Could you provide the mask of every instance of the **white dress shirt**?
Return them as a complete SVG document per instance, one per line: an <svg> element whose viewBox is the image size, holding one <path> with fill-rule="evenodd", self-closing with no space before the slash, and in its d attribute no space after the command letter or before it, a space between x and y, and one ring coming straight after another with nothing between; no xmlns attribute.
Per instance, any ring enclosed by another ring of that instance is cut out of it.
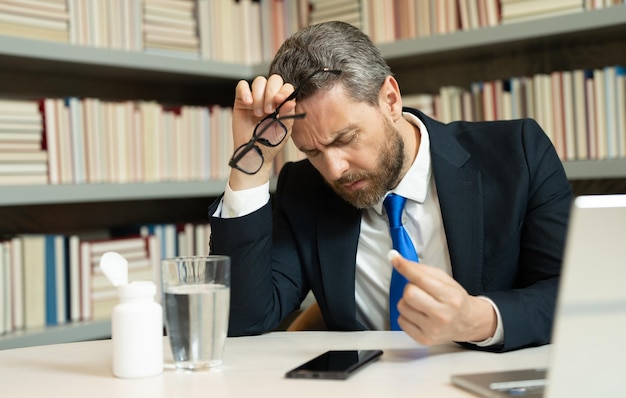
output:
<svg viewBox="0 0 626 398"><path fill-rule="evenodd" d="M430 144L428 132L420 119L406 112L403 117L420 129L421 140L416 159L402 180L392 192L407 198L402 217L403 224L414 245L421 263L437 267L451 275L451 263L436 188L431 171ZM356 282L355 295L358 320L372 330L389 330L389 289L392 267L387 258L387 254L392 247L388 220L383 208L383 200L373 206L363 210L356 260ZM222 202L213 215L226 218L243 216L259 209L269 201L269 182L262 186L246 190L232 191L228 183ZM490 302L496 312L498 324L495 335L490 338L474 344L485 346L500 344L503 340L503 329L500 314L496 305L486 297L480 297Z"/></svg>

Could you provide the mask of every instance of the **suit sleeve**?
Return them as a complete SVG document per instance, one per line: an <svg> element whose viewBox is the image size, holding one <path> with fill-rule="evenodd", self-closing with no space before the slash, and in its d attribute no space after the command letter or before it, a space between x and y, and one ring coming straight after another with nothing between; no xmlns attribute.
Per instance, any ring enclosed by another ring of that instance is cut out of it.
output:
<svg viewBox="0 0 626 398"><path fill-rule="evenodd" d="M227 255L231 257L231 291L229 329L229 336L253 335L267 332L276 328L284 318L299 307L301 300L308 288L304 283L293 238L279 210L270 202L258 210L242 217L228 218L213 217L221 198L218 198L209 208L211 231L211 253ZM284 166L281 175L287 173L289 166ZM280 182L275 194L280 195Z"/></svg>
<svg viewBox="0 0 626 398"><path fill-rule="evenodd" d="M526 172L523 182L525 202L520 201L519 213L523 215L519 229L519 243L511 242L512 246L519 244L519 254L517 258L517 268L512 288L485 292L496 304L501 312L504 329L504 341L502 346L487 348L488 350L505 351L530 346L542 345L550 342L553 321L567 225L572 197L571 189L560 160L551 142L536 122L532 120L527 120L522 123L520 135Z"/></svg>

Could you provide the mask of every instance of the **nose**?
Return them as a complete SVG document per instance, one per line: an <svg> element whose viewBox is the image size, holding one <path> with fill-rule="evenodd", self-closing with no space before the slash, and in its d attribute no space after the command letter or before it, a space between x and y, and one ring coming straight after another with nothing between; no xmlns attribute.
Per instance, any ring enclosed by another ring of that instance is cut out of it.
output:
<svg viewBox="0 0 626 398"><path fill-rule="evenodd" d="M343 151L339 150L335 148L330 148L325 152L325 157L326 169L328 174L327 177L329 181L334 181L342 177L349 168L349 163Z"/></svg>

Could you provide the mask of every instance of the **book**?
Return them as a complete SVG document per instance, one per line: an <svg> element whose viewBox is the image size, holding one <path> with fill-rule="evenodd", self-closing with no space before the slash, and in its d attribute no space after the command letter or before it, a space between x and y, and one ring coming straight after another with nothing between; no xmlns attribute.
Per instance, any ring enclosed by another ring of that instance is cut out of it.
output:
<svg viewBox="0 0 626 398"><path fill-rule="evenodd" d="M587 130L588 154L588 159L598 159L597 126L596 120L597 118L597 111L595 89L595 83L592 70L585 70L585 78L586 100Z"/></svg>
<svg viewBox="0 0 626 398"><path fill-rule="evenodd" d="M572 160L576 159L576 126L575 113L573 72L569 71L563 71L562 76L562 93L561 98L563 114L563 124L564 148L564 156L563 160Z"/></svg>
<svg viewBox="0 0 626 398"><path fill-rule="evenodd" d="M69 305L67 307L69 311L68 317L71 322L79 322L81 319L81 311L80 307L81 303L81 291L80 268L80 239L78 235L70 235L66 243L66 252L68 256L67 261L67 267L69 275L67 288Z"/></svg>
<svg viewBox="0 0 626 398"><path fill-rule="evenodd" d="M12 318L12 285L11 274L10 251L10 241L6 241L0 240L0 336L13 331Z"/></svg>
<svg viewBox="0 0 626 398"><path fill-rule="evenodd" d="M0 34L4 34L22 37L63 42L68 42L68 16L66 8L62 5L56 6L52 3L35 2L27 0L23 2L18 2L9 0L0 3Z"/></svg>
<svg viewBox="0 0 626 398"><path fill-rule="evenodd" d="M33 162L45 164L48 160L48 156L49 152L44 150L28 151L6 151L0 149L0 163L29 163Z"/></svg>
<svg viewBox="0 0 626 398"><path fill-rule="evenodd" d="M142 20L144 48L150 51L157 50L165 50L175 56L179 53L191 53L196 56L200 56L200 40L197 32L196 5L196 1L182 0L177 2L151 1L145 1L143 5L143 16Z"/></svg>
<svg viewBox="0 0 626 398"><path fill-rule="evenodd" d="M194 231L195 241L194 248L195 246L195 251L194 255L198 256L209 255L210 239L211 233L210 224L197 224Z"/></svg>
<svg viewBox="0 0 626 398"><path fill-rule="evenodd" d="M137 235L139 236L111 238L107 238L96 240L89 240L90 245L91 257L99 259L105 252L112 251L117 252L123 255L126 253L130 253L139 251L142 253L147 253L147 244L143 236Z"/></svg>
<svg viewBox="0 0 626 398"><path fill-rule="evenodd" d="M38 40L43 40L64 43L68 42L67 28L60 29L56 27L51 29L52 28L33 26L24 25L21 23L9 22L0 18L0 35L15 36Z"/></svg>
<svg viewBox="0 0 626 398"><path fill-rule="evenodd" d="M549 1L541 0L526 0L522 1L509 2L505 1L501 2L501 12L503 22L524 18L551 15L566 11L570 12L583 10L583 4L582 0L553 0Z"/></svg>
<svg viewBox="0 0 626 398"><path fill-rule="evenodd" d="M37 151L41 150L41 142L35 141L30 142L26 141L0 141L0 151L6 152L15 151L28 152Z"/></svg>
<svg viewBox="0 0 626 398"><path fill-rule="evenodd" d="M37 143L40 148L42 140L42 136L41 132L28 132L30 131L22 132L18 132L13 130L11 131L0 131L0 142L33 142Z"/></svg>
<svg viewBox="0 0 626 398"><path fill-rule="evenodd" d="M0 175L0 185L3 186L30 185L42 185L48 183L48 177L44 172L39 174L24 174Z"/></svg>
<svg viewBox="0 0 626 398"><path fill-rule="evenodd" d="M39 121L34 122L30 123L21 121L5 120L4 121L0 120L0 132L15 132L40 133L42 129Z"/></svg>
<svg viewBox="0 0 626 398"><path fill-rule="evenodd" d="M55 289L56 295L56 324L60 325L67 322L68 304L68 298L69 294L68 289L69 272L67 246L67 237L63 235L53 235L54 245L55 256L54 260L55 268L55 279L56 285Z"/></svg>
<svg viewBox="0 0 626 398"><path fill-rule="evenodd" d="M0 162L0 175L24 175L41 174L47 176L47 172L48 168L46 163L40 162Z"/></svg>
<svg viewBox="0 0 626 398"><path fill-rule="evenodd" d="M58 316L57 312L58 308L57 303L58 296L57 293L57 278L64 278L64 274L57 275L57 250L58 248L55 235L45 235L44 240L45 288L45 324L48 326L53 326L58 324Z"/></svg>
<svg viewBox="0 0 626 398"><path fill-rule="evenodd" d="M79 245L79 295L80 299L79 301L80 315L79 319L82 321L87 321L92 320L92 305L91 292L92 288L91 284L92 280L91 249L89 241L80 240Z"/></svg>
<svg viewBox="0 0 626 398"><path fill-rule="evenodd" d="M59 184L69 184L74 183L74 159L72 147L72 135L70 131L70 111L65 100L61 99L55 99L56 116L58 125L58 151L59 173Z"/></svg>
<svg viewBox="0 0 626 398"><path fill-rule="evenodd" d="M616 97L615 106L617 122L618 146L619 147L618 154L619 157L626 158L626 67L622 66L616 66Z"/></svg>
<svg viewBox="0 0 626 398"><path fill-rule="evenodd" d="M60 174L59 151L58 146L59 136L57 116L53 99L49 98L43 99L43 110L45 145L48 161L48 166L49 180L51 184L56 184L60 183Z"/></svg>
<svg viewBox="0 0 626 398"><path fill-rule="evenodd" d="M82 269L90 273L87 290L90 309L89 313L90 319L109 319L113 307L117 302L117 290L100 269L99 264L103 253L107 251L114 251L123 256L128 262L128 282L144 280L155 281L156 275L160 270L152 258L157 252L150 248L150 239L154 240L155 236L135 236L137 237L118 238L107 240L81 242L81 250L86 250L90 252L83 255ZM120 250L114 249L115 245Z"/></svg>
<svg viewBox="0 0 626 398"><path fill-rule="evenodd" d="M45 236L40 234L28 234L20 236L22 247L23 287L24 301L24 327L27 329L44 327L46 323L46 265Z"/></svg>
<svg viewBox="0 0 626 398"><path fill-rule="evenodd" d="M7 14L28 16L45 20L64 21L68 21L69 16L68 15L66 6L63 2L45 1L21 0L4 0L0 5L0 12Z"/></svg>
<svg viewBox="0 0 626 398"><path fill-rule="evenodd" d="M23 329L25 325L24 314L24 303L25 299L24 294L24 275L23 264L22 241L21 237L12 237L10 248L11 280L12 294L11 298L12 306L12 320L13 330L19 330Z"/></svg>
<svg viewBox="0 0 626 398"><path fill-rule="evenodd" d="M496 82L490 81L486 82L483 82L482 87L483 94L482 95L483 102L482 105L483 112L483 116L482 120L489 121L496 120L497 114L497 103L495 83Z"/></svg>
<svg viewBox="0 0 626 398"><path fill-rule="evenodd" d="M572 72L573 84L573 97L575 120L575 136L576 150L575 159L582 160L589 158L587 131L588 122L586 104L588 94L585 85L585 74L583 69L577 69Z"/></svg>
<svg viewBox="0 0 626 398"><path fill-rule="evenodd" d="M82 110L83 106L82 101L74 96L67 99L70 113L69 126L71 141L71 150L72 168L74 179L73 183L78 184L86 183L85 143L83 112Z"/></svg>
<svg viewBox="0 0 626 398"><path fill-rule="evenodd" d="M335 20L346 22L354 25L360 28L361 24L361 14L360 5L358 0L341 0L330 2L322 0L311 0L311 10L309 14L309 24L315 24Z"/></svg>
<svg viewBox="0 0 626 398"><path fill-rule="evenodd" d="M606 134L607 138L606 142L607 150L607 158L614 159L618 157L620 152L620 148L618 128L618 117L619 111L617 107L617 69L613 66L606 66L604 70L605 102L605 118Z"/></svg>
<svg viewBox="0 0 626 398"><path fill-rule="evenodd" d="M560 159L566 159L565 148L564 116L563 105L563 72L559 71L555 71L550 74L550 96L551 102L549 105L550 112L545 113L550 116L551 121L550 125L546 125L549 129L553 138L553 143Z"/></svg>
<svg viewBox="0 0 626 398"><path fill-rule="evenodd" d="M39 106L37 101L28 100L10 99L4 99L0 98L0 114L11 115L15 116L18 115L39 115Z"/></svg>
<svg viewBox="0 0 626 398"><path fill-rule="evenodd" d="M597 159L606 159L608 156L608 141L606 111L607 107L606 100L607 90L605 82L605 69L593 69L594 90L596 137L595 136Z"/></svg>
<svg viewBox="0 0 626 398"><path fill-rule="evenodd" d="M82 100L84 104L83 108L85 124L84 123L85 135L85 156L87 164L87 174L86 178L88 183L100 183L105 182L104 163L107 158L105 150L106 146L105 139L105 135L103 129L103 113L101 104L99 99L86 98Z"/></svg>

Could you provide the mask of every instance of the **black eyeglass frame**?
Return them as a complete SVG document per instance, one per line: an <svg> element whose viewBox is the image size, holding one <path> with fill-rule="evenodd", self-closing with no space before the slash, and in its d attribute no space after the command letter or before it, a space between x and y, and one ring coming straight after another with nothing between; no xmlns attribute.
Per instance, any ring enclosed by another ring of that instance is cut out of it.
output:
<svg viewBox="0 0 626 398"><path fill-rule="evenodd" d="M251 139L246 143L238 147L234 152L228 164L229 166L249 175L253 175L257 173L264 163L264 158L261 150L256 144L258 143L270 147L275 147L281 144L287 135L287 129L280 119L301 119L305 117L306 113L297 114L280 117L279 112L282 106L289 101L295 99L303 87L316 75L323 72L331 73L337 75L341 74L341 70L327 68L323 68L315 71L303 80L299 86L280 104L276 108L274 112L266 116L258 122L253 131ZM272 124L268 123L266 127L260 131L257 131L258 127L270 119L277 124L284 130L284 135L278 142L273 144L261 136ZM261 159L259 166L256 170L252 171L242 169L238 166L238 162L251 150L255 150Z"/></svg>

